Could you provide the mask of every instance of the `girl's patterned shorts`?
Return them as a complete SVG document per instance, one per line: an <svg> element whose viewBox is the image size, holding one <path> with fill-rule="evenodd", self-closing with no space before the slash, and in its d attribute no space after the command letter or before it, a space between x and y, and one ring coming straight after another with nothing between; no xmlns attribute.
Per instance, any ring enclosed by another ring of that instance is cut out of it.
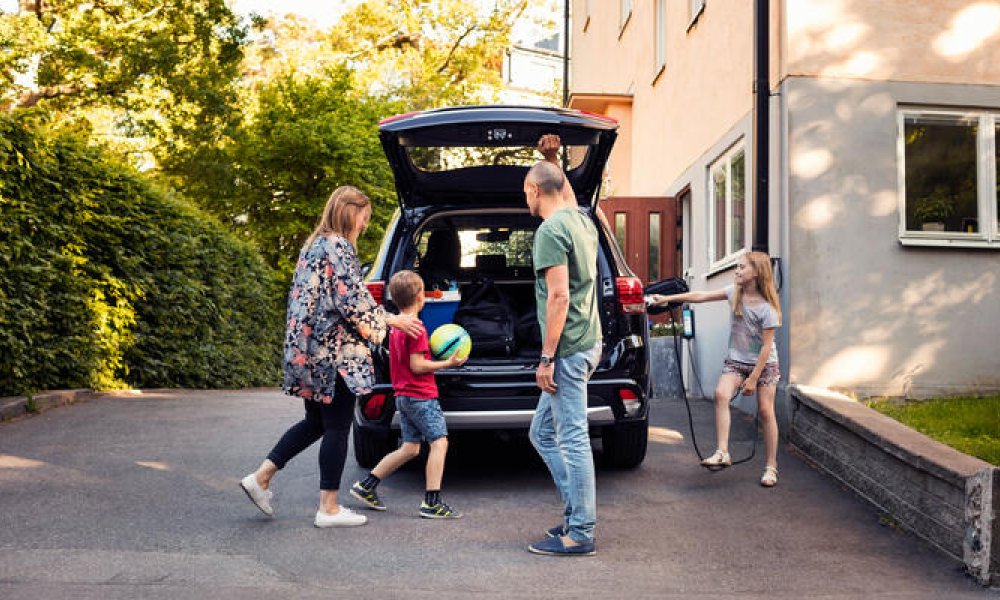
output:
<svg viewBox="0 0 1000 600"><path fill-rule="evenodd" d="M771 363L766 363L758 380L758 385L776 385L780 379L780 372L779 363L775 362ZM728 373L733 373L741 376L745 379L751 374L755 367L755 364L749 364L726 359L722 370L723 374Z"/></svg>

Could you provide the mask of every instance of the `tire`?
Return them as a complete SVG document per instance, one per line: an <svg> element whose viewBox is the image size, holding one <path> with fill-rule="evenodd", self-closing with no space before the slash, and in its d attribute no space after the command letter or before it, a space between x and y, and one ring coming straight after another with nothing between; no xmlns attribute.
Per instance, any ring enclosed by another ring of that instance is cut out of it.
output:
<svg viewBox="0 0 1000 600"><path fill-rule="evenodd" d="M641 421L626 422L604 427L602 433L603 461L606 466L623 469L630 469L639 466L643 461L647 452L648 434L648 418Z"/></svg>
<svg viewBox="0 0 1000 600"><path fill-rule="evenodd" d="M353 439L355 459L360 466L367 469L374 468L384 456L397 448L397 434L376 432L355 427L353 433Z"/></svg>

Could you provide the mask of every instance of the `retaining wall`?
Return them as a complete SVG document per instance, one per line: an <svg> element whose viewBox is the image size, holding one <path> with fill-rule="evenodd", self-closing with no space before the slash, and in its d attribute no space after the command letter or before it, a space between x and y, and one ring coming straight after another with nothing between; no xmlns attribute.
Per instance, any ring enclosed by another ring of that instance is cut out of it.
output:
<svg viewBox="0 0 1000 600"><path fill-rule="evenodd" d="M968 572L983 585L1000 585L1000 520L996 514L1000 501L1000 470L988 463L933 440L850 398L827 390L791 385L789 389L792 415L789 442L806 457L893 518L903 528L924 539L943 552L964 564Z"/></svg>

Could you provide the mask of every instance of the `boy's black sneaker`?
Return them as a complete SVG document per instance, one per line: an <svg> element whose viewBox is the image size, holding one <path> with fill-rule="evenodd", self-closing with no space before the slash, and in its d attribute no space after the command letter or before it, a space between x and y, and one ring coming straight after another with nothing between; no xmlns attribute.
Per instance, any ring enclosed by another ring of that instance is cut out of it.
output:
<svg viewBox="0 0 1000 600"><path fill-rule="evenodd" d="M461 518L462 514L451 507L442 501L432 505L422 502L419 511L421 518L442 519L448 519Z"/></svg>
<svg viewBox="0 0 1000 600"><path fill-rule="evenodd" d="M362 502L370 508L376 510L383 511L388 510L386 506L380 499L375 489L370 490L362 486L359 480L352 485L349 493L355 498Z"/></svg>

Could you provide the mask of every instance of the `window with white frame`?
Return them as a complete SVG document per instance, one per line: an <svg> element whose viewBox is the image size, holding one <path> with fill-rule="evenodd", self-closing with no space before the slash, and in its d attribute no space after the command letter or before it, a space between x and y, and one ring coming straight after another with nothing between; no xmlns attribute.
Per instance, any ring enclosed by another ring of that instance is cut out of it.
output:
<svg viewBox="0 0 1000 600"><path fill-rule="evenodd" d="M1000 248L1000 191L997 172L1000 168L1000 151L997 140L1000 135L1000 112L905 109L899 112L898 162L899 166L899 233L901 242L908 245L985 246Z"/></svg>
<svg viewBox="0 0 1000 600"><path fill-rule="evenodd" d="M688 16L689 28L696 21L705 8L706 0L689 0L688 6L689 10Z"/></svg>
<svg viewBox="0 0 1000 600"><path fill-rule="evenodd" d="M745 247L746 211L746 184L745 151L741 143L727 151L709 167L710 248L712 265L719 266Z"/></svg>
<svg viewBox="0 0 1000 600"><path fill-rule="evenodd" d="M632 0L620 0L620 9L619 32L621 32L627 24L632 13Z"/></svg>
<svg viewBox="0 0 1000 600"><path fill-rule="evenodd" d="M655 31L655 56L656 60L655 71L657 75L664 69L666 62L667 37L666 16L666 0L656 0Z"/></svg>

